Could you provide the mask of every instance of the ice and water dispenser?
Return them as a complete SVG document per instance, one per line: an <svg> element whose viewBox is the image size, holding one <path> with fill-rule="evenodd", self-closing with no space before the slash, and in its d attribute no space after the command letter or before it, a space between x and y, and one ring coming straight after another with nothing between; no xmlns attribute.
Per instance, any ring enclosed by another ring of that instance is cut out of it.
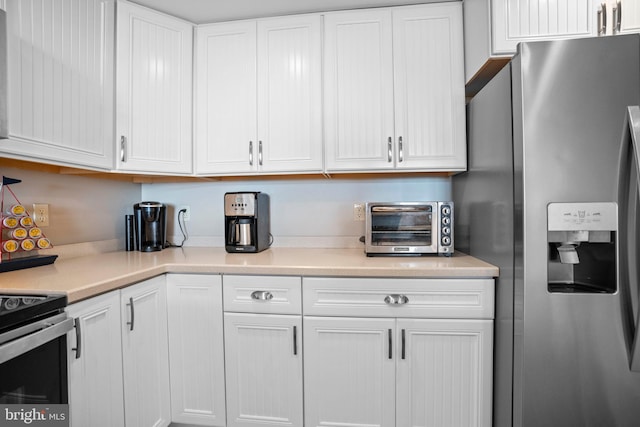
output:
<svg viewBox="0 0 640 427"><path fill-rule="evenodd" d="M617 204L603 202L601 203L550 203L547 208L548 220L548 291L562 293L615 293L617 286L616 249L616 240L618 225Z"/></svg>

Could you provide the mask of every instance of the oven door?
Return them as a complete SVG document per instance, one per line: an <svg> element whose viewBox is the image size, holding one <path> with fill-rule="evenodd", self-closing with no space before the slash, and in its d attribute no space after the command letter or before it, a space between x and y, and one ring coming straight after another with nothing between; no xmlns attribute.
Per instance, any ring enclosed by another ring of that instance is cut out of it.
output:
<svg viewBox="0 0 640 427"><path fill-rule="evenodd" d="M0 404L68 404L67 362L66 354L66 335L73 327L73 319L68 317L66 312L1 333L0 338Z"/></svg>
<svg viewBox="0 0 640 427"><path fill-rule="evenodd" d="M408 202L406 203L382 204L371 203L367 205L366 225L367 235L365 239L366 249L367 254L415 254L438 253L438 222L433 220L437 217L437 202L426 202L416 203Z"/></svg>

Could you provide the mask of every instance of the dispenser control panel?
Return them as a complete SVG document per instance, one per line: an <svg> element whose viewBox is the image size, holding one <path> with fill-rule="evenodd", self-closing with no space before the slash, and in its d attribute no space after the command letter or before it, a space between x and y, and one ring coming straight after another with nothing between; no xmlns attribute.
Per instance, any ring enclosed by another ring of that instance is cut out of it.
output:
<svg viewBox="0 0 640 427"><path fill-rule="evenodd" d="M548 206L548 231L617 231L618 216L617 213L617 204L610 202L594 202L590 203L550 203Z"/></svg>

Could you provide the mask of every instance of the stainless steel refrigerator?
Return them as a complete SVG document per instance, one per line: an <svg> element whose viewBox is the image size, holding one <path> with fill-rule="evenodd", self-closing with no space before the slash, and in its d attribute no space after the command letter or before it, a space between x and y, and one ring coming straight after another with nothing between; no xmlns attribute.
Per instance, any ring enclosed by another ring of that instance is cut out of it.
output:
<svg viewBox="0 0 640 427"><path fill-rule="evenodd" d="M638 155L632 143L640 141L640 109L627 107L640 105L640 34L586 39L522 43L512 61L474 97L468 106L468 172L453 176L452 188L456 209L456 248L499 266L501 274L496 283L494 390L494 426L539 427L628 427L640 425L640 342L635 354L639 294L640 206L638 194Z"/></svg>

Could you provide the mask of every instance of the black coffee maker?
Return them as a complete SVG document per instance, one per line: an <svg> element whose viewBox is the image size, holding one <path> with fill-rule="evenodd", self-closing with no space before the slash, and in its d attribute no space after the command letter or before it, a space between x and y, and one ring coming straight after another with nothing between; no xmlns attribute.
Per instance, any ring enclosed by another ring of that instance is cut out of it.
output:
<svg viewBox="0 0 640 427"><path fill-rule="evenodd" d="M158 202L147 201L134 204L135 249L144 252L160 251L165 247L166 237L166 206Z"/></svg>
<svg viewBox="0 0 640 427"><path fill-rule="evenodd" d="M270 238L269 195L259 192L238 192L234 193L226 193L224 197L225 229L226 240L225 248L228 253L246 252L259 252L270 247Z"/></svg>

